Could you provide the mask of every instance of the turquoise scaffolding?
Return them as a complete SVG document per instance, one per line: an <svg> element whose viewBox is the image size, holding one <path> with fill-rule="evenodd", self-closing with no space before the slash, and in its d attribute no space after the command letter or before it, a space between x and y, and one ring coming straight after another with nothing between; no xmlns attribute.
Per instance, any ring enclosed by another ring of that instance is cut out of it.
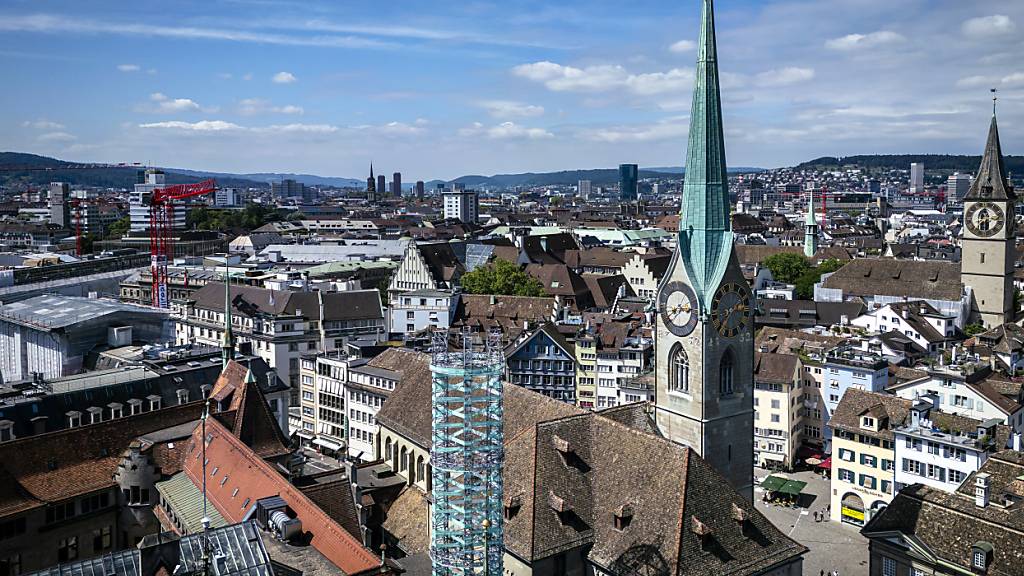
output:
<svg viewBox="0 0 1024 576"><path fill-rule="evenodd" d="M458 336L461 350L450 350L448 331L435 331L432 343L432 438L431 461L432 469L431 554L434 576L503 575L503 554L502 471L503 467L502 386L504 359L500 333L490 333L483 342L475 343L473 334L466 328Z"/></svg>

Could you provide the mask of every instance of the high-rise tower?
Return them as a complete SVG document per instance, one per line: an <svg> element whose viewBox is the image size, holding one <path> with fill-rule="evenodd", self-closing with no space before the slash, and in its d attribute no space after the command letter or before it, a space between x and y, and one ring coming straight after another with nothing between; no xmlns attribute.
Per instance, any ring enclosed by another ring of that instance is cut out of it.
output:
<svg viewBox="0 0 1024 576"><path fill-rule="evenodd" d="M809 197L807 213L805 221L804 253L807 258L812 258L817 251L818 241L818 226L814 212L814 189L808 191Z"/></svg>
<svg viewBox="0 0 1024 576"><path fill-rule="evenodd" d="M753 333L752 296L733 250L734 237L731 226L715 35L713 0L704 0L697 66L694 85L677 251L658 291L656 327L656 417L661 430L669 440L688 445L719 470L739 492L752 499L753 445Z"/></svg>
<svg viewBox="0 0 1024 576"><path fill-rule="evenodd" d="M1013 308L1015 244L1015 193L1009 182L1002 155L996 116L993 110L986 148L976 177L964 200L964 228L962 244L961 281L973 290L971 322L980 322L987 328L993 328L1013 320L1016 312Z"/></svg>

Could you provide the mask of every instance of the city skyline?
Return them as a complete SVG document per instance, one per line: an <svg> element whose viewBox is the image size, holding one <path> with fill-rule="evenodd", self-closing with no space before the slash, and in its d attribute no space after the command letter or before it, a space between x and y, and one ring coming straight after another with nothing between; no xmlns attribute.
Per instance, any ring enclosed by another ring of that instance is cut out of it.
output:
<svg viewBox="0 0 1024 576"><path fill-rule="evenodd" d="M556 8L533 2L432 4L431 14L378 5L291 4L272 0L235 0L209 4L185 3L173 14L147 2L127 9L107 3L82 8L62 2L14 3L0 10L0 68L20 83L0 96L5 111L0 149L37 153L66 159L115 162L134 161L201 170L302 172L360 178L371 160L389 173L399 169L411 179L586 168L632 163L648 166L683 164L699 2L642 2L628 10L610 3L563 4ZM989 88L999 88L1005 151L1020 151L1024 72L1011 56L1021 51L1024 4L911 0L894 12L890 3L873 0L836 0L827 2L730 0L717 3L729 165L772 167L790 165L820 156L868 153L976 153L990 109Z"/></svg>

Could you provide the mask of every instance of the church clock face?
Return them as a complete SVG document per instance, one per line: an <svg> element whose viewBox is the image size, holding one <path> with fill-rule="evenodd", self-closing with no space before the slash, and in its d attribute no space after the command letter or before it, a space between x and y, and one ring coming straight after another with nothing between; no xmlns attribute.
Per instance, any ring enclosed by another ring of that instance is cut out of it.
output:
<svg viewBox="0 0 1024 576"><path fill-rule="evenodd" d="M990 202L980 202L971 205L967 210L965 216L965 222L966 226L971 233L978 237L986 238L994 236L1002 229L1005 220L1003 210L997 205Z"/></svg>
<svg viewBox="0 0 1024 576"><path fill-rule="evenodd" d="M721 336L731 338L745 330L751 320L752 311L750 293L746 288L734 283L726 283L721 286L714 296L712 302L711 316L713 324Z"/></svg>
<svg viewBox="0 0 1024 576"><path fill-rule="evenodd" d="M661 315L670 332L677 336L687 336L693 331L697 323L696 297L692 289L684 283L676 281L669 283L661 293L659 305Z"/></svg>

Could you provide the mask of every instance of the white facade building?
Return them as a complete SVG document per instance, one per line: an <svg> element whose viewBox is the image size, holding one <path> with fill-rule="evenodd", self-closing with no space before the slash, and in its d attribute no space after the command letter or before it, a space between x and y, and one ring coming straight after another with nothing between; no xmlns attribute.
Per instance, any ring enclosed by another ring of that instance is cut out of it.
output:
<svg viewBox="0 0 1024 576"><path fill-rule="evenodd" d="M1020 397L1014 398L1003 393L1007 389L1006 383L993 378L987 364L968 362L962 364L934 367L926 376L916 380L907 381L893 387L889 390L901 398L913 400L927 395L935 395L938 399L938 406L942 411L984 421L995 419L1008 426L1016 433L1024 432L1024 409L1020 401Z"/></svg>
<svg viewBox="0 0 1024 576"><path fill-rule="evenodd" d="M479 215L479 197L477 192L472 190L460 190L447 190L443 192L443 214L445 219L455 219L467 223L476 223Z"/></svg>
<svg viewBox="0 0 1024 576"><path fill-rule="evenodd" d="M451 324L459 299L459 294L450 291L432 290L418 290L406 292L397 292L392 295L388 312L389 318L389 332L407 335L433 328L448 328Z"/></svg>
<svg viewBox="0 0 1024 576"><path fill-rule="evenodd" d="M969 174L954 173L947 179L947 200L962 200L968 192L972 183L972 178Z"/></svg>
<svg viewBox="0 0 1024 576"><path fill-rule="evenodd" d="M150 198L154 189L166 187L166 175L160 170L147 170L145 175L146 183L136 184L130 198L130 214L131 232L144 232L150 230ZM172 230L180 231L186 229L186 218L188 210L188 206L176 204L173 215Z"/></svg>
<svg viewBox="0 0 1024 576"><path fill-rule="evenodd" d="M924 163L912 163L910 170L910 193L920 193L924 191Z"/></svg>

